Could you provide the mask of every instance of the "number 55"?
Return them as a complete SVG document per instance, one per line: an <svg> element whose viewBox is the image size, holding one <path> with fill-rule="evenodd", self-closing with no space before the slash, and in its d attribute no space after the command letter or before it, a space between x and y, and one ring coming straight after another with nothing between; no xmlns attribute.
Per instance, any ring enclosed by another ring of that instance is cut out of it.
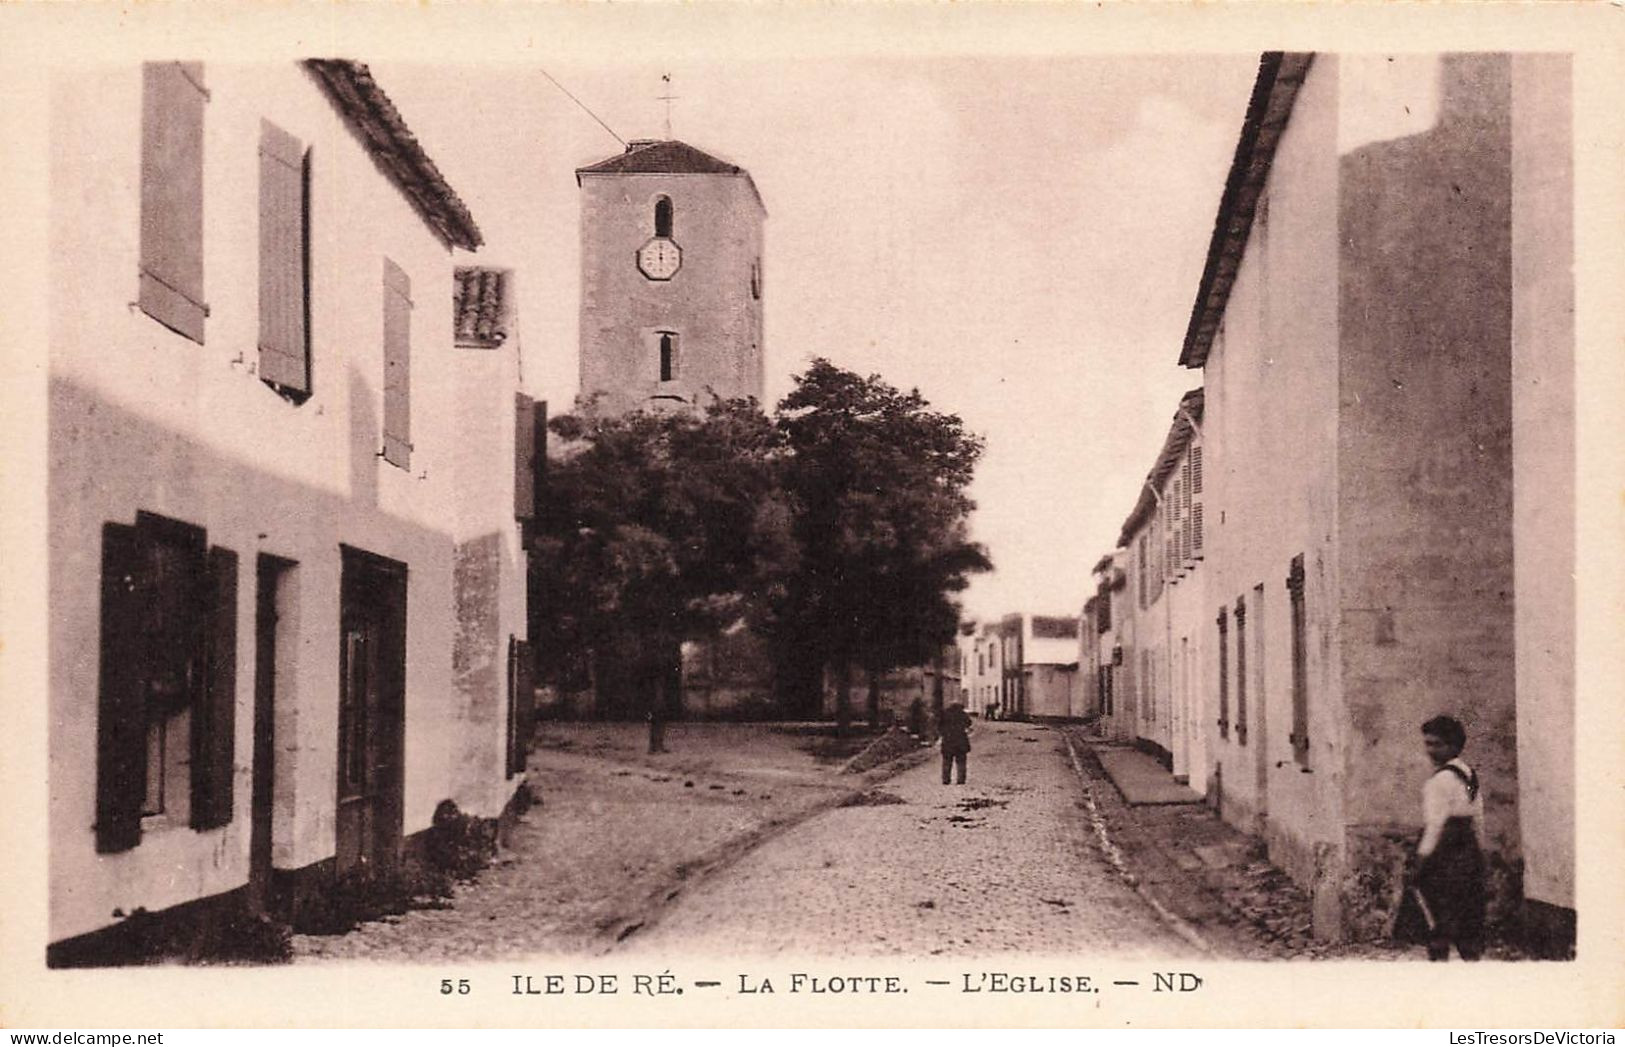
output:
<svg viewBox="0 0 1625 1047"><path fill-rule="evenodd" d="M458 979L454 982L450 979L442 979L440 985L440 991L442 995L456 994L461 995L467 995L471 993L471 985L467 979Z"/></svg>

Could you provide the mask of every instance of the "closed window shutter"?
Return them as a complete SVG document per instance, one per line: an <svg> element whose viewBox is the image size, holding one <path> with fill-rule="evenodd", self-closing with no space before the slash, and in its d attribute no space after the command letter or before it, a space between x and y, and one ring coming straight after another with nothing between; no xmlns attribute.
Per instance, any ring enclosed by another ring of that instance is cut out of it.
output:
<svg viewBox="0 0 1625 1047"><path fill-rule="evenodd" d="M1234 613L1236 642L1236 721L1238 741L1242 744L1246 744L1248 720L1247 683L1248 661L1246 624L1247 620L1247 608L1243 597L1238 597Z"/></svg>
<svg viewBox="0 0 1625 1047"><path fill-rule="evenodd" d="M410 326L411 316L410 281L406 273L391 260L384 259L384 384L383 455L385 460L403 469L410 468Z"/></svg>
<svg viewBox="0 0 1625 1047"><path fill-rule="evenodd" d="M1286 585L1290 599L1292 687L1292 729L1290 740L1296 761L1306 767L1309 762L1307 652L1307 629L1304 586L1305 580L1304 557L1300 554L1292 559Z"/></svg>
<svg viewBox="0 0 1625 1047"><path fill-rule="evenodd" d="M234 792L234 745L236 702L236 666L238 594L238 557L234 551L215 546L208 551L205 618L204 687L193 713L191 756L191 822L193 829L204 830L226 825L232 820Z"/></svg>
<svg viewBox="0 0 1625 1047"><path fill-rule="evenodd" d="M1191 514L1192 504L1192 464L1188 457L1182 467L1181 486L1182 521L1181 526L1182 558L1186 561L1193 559L1194 543Z"/></svg>
<svg viewBox="0 0 1625 1047"><path fill-rule="evenodd" d="M1164 488L1163 550L1164 560L1162 567L1162 576L1165 581L1172 580L1177 569L1177 519L1176 515L1177 505L1177 493L1171 488Z"/></svg>
<svg viewBox="0 0 1625 1047"><path fill-rule="evenodd" d="M534 693L532 655L529 643L510 636L509 659L509 688L507 778L522 773L526 767L529 743L534 730Z"/></svg>
<svg viewBox="0 0 1625 1047"><path fill-rule="evenodd" d="M307 328L306 209L305 153L301 141L262 119L259 158L260 184L259 243L259 372L262 379L288 391L307 393L311 390Z"/></svg>
<svg viewBox="0 0 1625 1047"><path fill-rule="evenodd" d="M1198 495L1203 494L1203 448L1199 446L1193 446L1190 453L1192 488L1193 494Z"/></svg>
<svg viewBox="0 0 1625 1047"><path fill-rule="evenodd" d="M103 526L101 596L99 693L97 710L96 849L99 853L117 853L135 847L141 840L141 806L145 795L146 717L144 692L146 676L141 640L145 579L144 542L134 527L110 523Z"/></svg>
<svg viewBox="0 0 1625 1047"><path fill-rule="evenodd" d="M139 306L152 318L202 345L208 308L204 305L203 270L203 146L206 93L202 85L203 67L198 63L165 62L144 64L141 181Z"/></svg>
<svg viewBox="0 0 1625 1047"><path fill-rule="evenodd" d="M537 404L529 397L519 392L515 398L515 442L514 512L518 520L534 520L536 497L536 450Z"/></svg>

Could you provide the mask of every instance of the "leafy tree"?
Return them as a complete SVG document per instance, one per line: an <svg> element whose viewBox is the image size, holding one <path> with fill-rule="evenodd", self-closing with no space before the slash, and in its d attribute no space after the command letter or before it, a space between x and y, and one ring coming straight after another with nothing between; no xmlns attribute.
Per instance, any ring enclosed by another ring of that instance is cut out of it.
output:
<svg viewBox="0 0 1625 1047"><path fill-rule="evenodd" d="M916 389L903 393L876 376L863 377L818 358L798 380L796 388L780 403L775 420L786 450L780 476L799 555L775 589L774 614L762 625L775 642L784 689L793 702L811 704L827 667L836 673L838 730L845 732L851 719L850 688L854 666L867 670L870 680L870 720L878 716L876 680L887 669L926 661L953 639L960 612L952 596L966 587L970 573L991 569L984 549L967 538L966 519L974 504L966 492L984 445L956 416L934 412Z"/></svg>
<svg viewBox="0 0 1625 1047"><path fill-rule="evenodd" d="M549 429L565 443L560 460L550 462L530 557L543 678L578 684L590 673L601 701L620 712L651 712L653 726L676 701L672 688L680 642L713 634L769 598L772 581L786 571L788 518L776 495L774 465L781 437L753 400L718 401L702 415L637 413L605 418L586 412L552 419Z"/></svg>

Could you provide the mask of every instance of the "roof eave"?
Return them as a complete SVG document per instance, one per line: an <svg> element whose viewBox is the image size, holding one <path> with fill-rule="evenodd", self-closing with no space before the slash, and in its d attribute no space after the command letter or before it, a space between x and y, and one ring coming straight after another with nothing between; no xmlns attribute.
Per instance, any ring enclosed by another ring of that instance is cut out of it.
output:
<svg viewBox="0 0 1625 1047"><path fill-rule="evenodd" d="M410 130L387 94L378 86L366 64L347 59L307 59L303 62L382 172L395 184L432 231L448 246L475 252L483 243L483 237L468 208L439 171Z"/></svg>
<svg viewBox="0 0 1625 1047"><path fill-rule="evenodd" d="M759 210L765 219L769 213L752 176L743 169L733 172L636 172L605 170L595 170L591 168L578 168L575 172L578 189L582 186L583 176L627 177L632 176L663 177L731 177L744 179Z"/></svg>
<svg viewBox="0 0 1625 1047"><path fill-rule="evenodd" d="M1290 118L1298 90L1307 75L1314 53L1267 52L1262 56L1235 153L1219 207L1205 265L1178 363L1189 368L1203 367L1221 321L1250 233L1257 201L1271 169L1276 148Z"/></svg>
<svg viewBox="0 0 1625 1047"><path fill-rule="evenodd" d="M1198 387L1187 392L1182 396L1163 446L1144 482L1134 508L1123 523L1117 543L1118 548L1126 548L1143 524L1152 516L1158 499L1153 491L1160 488L1172 471L1173 465L1188 447L1195 432L1193 422L1199 425L1205 408L1205 392L1203 387Z"/></svg>

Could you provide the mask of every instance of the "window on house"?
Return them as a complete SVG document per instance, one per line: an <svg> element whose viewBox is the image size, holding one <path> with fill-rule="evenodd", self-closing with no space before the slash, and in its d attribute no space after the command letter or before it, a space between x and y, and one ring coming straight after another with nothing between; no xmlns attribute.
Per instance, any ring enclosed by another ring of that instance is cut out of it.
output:
<svg viewBox="0 0 1625 1047"><path fill-rule="evenodd" d="M260 185L259 237L259 375L278 391L297 399L311 392L310 376L308 246L308 154L300 140L262 119L259 155Z"/></svg>
<svg viewBox="0 0 1625 1047"><path fill-rule="evenodd" d="M760 299L762 292L762 276L760 258L752 261L750 286L752 297L756 299Z"/></svg>
<svg viewBox="0 0 1625 1047"><path fill-rule="evenodd" d="M1228 653L1228 617L1226 609L1220 608L1216 620L1218 631L1218 675L1219 715L1217 723L1221 738L1227 738L1229 729L1229 676Z"/></svg>
<svg viewBox="0 0 1625 1047"><path fill-rule="evenodd" d="M1148 600L1147 582L1148 570L1148 536L1142 532L1138 545L1138 554L1136 558L1138 598L1139 606L1143 609L1147 606Z"/></svg>
<svg viewBox="0 0 1625 1047"><path fill-rule="evenodd" d="M1164 580L1172 580L1178 568L1176 518L1177 506L1177 493L1171 488L1163 491L1163 504Z"/></svg>
<svg viewBox="0 0 1625 1047"><path fill-rule="evenodd" d="M1248 720L1247 681L1247 635L1246 630L1247 610L1244 598L1238 597L1234 613L1236 636L1236 729L1238 744L1246 745Z"/></svg>
<svg viewBox="0 0 1625 1047"><path fill-rule="evenodd" d="M1182 466L1179 490L1181 509L1181 556L1183 561L1188 562L1192 560L1194 555L1194 538L1191 524L1192 506L1192 485L1193 469L1192 462L1188 456Z"/></svg>
<svg viewBox="0 0 1625 1047"><path fill-rule="evenodd" d="M412 446L410 438L411 317L410 278L396 263L386 257L383 268L384 398L383 427L383 458L401 469L409 469Z"/></svg>
<svg viewBox="0 0 1625 1047"><path fill-rule="evenodd" d="M671 237L673 233L673 206L671 200L665 196L659 196L656 201L654 211L655 235L662 237Z"/></svg>
<svg viewBox="0 0 1625 1047"><path fill-rule="evenodd" d="M236 691L237 556L228 549L208 548L201 528L141 512L134 526L108 523L103 529L96 835L98 852L124 851L139 844L145 817L205 830L228 824L233 809L233 756Z"/></svg>
<svg viewBox="0 0 1625 1047"><path fill-rule="evenodd" d="M673 381L676 377L677 365L677 335L672 332L660 332L658 344L659 360L659 380L663 382Z"/></svg>
<svg viewBox="0 0 1625 1047"><path fill-rule="evenodd" d="M1290 598L1292 693L1292 731L1290 738L1295 758L1299 764L1307 768L1309 761L1306 613L1304 588L1305 576L1303 555L1299 554L1292 559L1286 585Z"/></svg>
<svg viewBox="0 0 1625 1047"><path fill-rule="evenodd" d="M143 65L143 93L139 273L138 304L142 311L165 326L202 345L208 309L204 300L203 244L203 146L205 105L208 99L201 63L160 62Z"/></svg>

